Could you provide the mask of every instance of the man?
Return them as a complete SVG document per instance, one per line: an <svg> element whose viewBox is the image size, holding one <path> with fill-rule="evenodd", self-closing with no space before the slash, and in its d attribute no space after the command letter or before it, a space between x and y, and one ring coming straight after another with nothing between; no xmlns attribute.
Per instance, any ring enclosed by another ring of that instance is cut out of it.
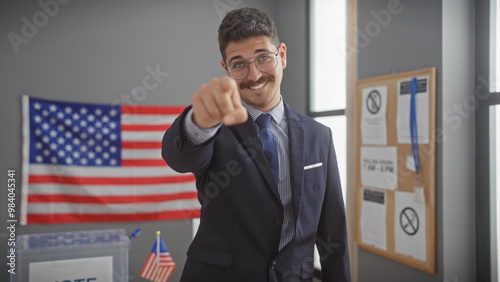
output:
<svg viewBox="0 0 500 282"><path fill-rule="evenodd" d="M313 281L313 250L316 242L321 256L323 281L350 281L350 272L344 207L334 149L330 129L295 111L284 102L279 88L287 61L285 44L280 43L274 23L267 14L251 7L228 12L219 28L219 43L222 56L221 64L228 76L214 79L199 88L192 100L192 105L185 110L165 133L163 140L162 156L175 171L194 173L202 209L199 229L189 249L181 280L185 282L199 281L218 282Z"/></svg>

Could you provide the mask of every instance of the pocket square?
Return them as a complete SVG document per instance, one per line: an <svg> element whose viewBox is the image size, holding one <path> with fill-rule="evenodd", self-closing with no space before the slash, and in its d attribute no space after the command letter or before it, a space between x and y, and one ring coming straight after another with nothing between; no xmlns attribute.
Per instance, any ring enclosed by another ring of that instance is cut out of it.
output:
<svg viewBox="0 0 500 282"><path fill-rule="evenodd" d="M320 167L322 166L322 162L318 162L320 163L317 163L305 166L304 169L304 170L308 170L313 168Z"/></svg>

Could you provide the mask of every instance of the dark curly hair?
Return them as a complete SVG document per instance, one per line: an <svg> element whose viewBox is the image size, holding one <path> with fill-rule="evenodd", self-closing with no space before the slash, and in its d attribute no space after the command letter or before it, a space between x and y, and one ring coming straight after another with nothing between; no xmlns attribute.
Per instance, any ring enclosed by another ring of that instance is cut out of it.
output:
<svg viewBox="0 0 500 282"><path fill-rule="evenodd" d="M219 26L218 35L219 46L222 57L225 62L226 58L226 54L225 52L227 45L231 42L235 42L251 38L252 37L265 35L270 38L271 43L278 47L280 43L278 36L276 27L271 17L262 11L254 8L243 8L239 9L233 10L226 15Z"/></svg>

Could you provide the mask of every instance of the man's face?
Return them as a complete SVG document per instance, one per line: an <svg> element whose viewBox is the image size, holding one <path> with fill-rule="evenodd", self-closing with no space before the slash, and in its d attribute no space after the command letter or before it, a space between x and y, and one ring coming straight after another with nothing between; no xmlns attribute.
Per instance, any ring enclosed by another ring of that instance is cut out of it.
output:
<svg viewBox="0 0 500 282"><path fill-rule="evenodd" d="M256 56L268 53L272 56L278 51L278 64L276 68L267 72L263 72L256 67L255 63L249 64L249 72L247 77L240 79L236 79L241 99L246 103L251 106L262 111L267 112L277 105L280 101L280 85L282 80L283 70L286 66L286 47L282 42L278 48L272 44L267 36L258 36L241 41L229 43L226 49L226 63L222 59L221 64L223 68L235 61L247 60L254 61Z"/></svg>

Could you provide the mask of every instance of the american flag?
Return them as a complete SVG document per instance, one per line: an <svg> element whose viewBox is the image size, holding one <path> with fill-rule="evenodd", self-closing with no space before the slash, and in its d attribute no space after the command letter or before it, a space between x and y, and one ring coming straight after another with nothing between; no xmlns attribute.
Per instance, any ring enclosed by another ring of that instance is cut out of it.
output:
<svg viewBox="0 0 500 282"><path fill-rule="evenodd" d="M21 224L63 223L156 220L177 219L200 217L200 206L197 200L194 175L190 174L179 174L168 167L161 157L161 140L165 131L173 121L182 111L184 107L86 104L44 100L23 96L23 160L21 206Z"/></svg>
<svg viewBox="0 0 500 282"><path fill-rule="evenodd" d="M160 235L157 235L157 239L154 244L152 249L140 274L141 277L154 281L160 282L167 281L169 279L176 267L176 266L169 253L163 240Z"/></svg>

